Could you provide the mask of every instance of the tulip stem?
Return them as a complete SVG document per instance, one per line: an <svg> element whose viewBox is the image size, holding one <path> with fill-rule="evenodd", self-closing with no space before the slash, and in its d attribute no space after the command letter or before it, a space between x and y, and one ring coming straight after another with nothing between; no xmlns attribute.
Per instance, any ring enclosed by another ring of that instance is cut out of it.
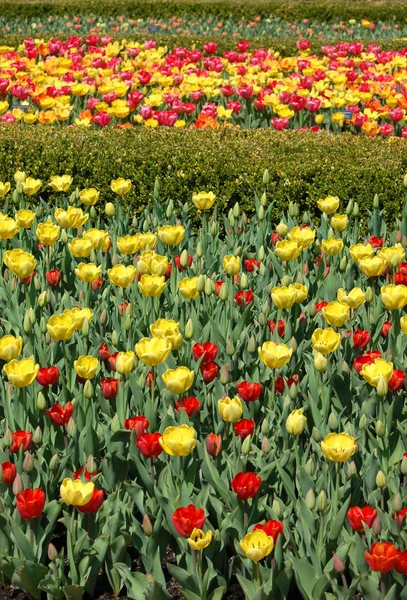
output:
<svg viewBox="0 0 407 600"><path fill-rule="evenodd" d="M33 550L34 548L34 532L33 521L31 518L29 522L30 538L30 544L32 548Z"/></svg>
<svg viewBox="0 0 407 600"><path fill-rule="evenodd" d="M193 570L193 574L196 575L197 573L197 554L196 550L192 549L191 548L192 566Z"/></svg>
<svg viewBox="0 0 407 600"><path fill-rule="evenodd" d="M247 500L245 500L244 503L244 529L246 532L248 525L249 518L248 515L248 509Z"/></svg>
<svg viewBox="0 0 407 600"><path fill-rule="evenodd" d="M384 574L382 571L381 576L381 596L382 600L384 600L386 596L386 588L384 576Z"/></svg>

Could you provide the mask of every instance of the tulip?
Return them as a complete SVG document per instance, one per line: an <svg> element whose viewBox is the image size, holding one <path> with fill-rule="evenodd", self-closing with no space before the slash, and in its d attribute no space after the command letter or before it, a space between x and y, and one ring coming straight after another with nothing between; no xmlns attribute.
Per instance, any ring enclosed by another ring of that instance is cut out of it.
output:
<svg viewBox="0 0 407 600"><path fill-rule="evenodd" d="M164 244L170 246L178 245L184 239L185 233L185 229L182 225L171 226L170 225L166 226L158 227L157 235L160 241Z"/></svg>
<svg viewBox="0 0 407 600"><path fill-rule="evenodd" d="M62 272L57 269L52 269L54 270L47 271L46 274L46 278L49 285L53 287L57 287L59 284L61 280L61 273Z"/></svg>
<svg viewBox="0 0 407 600"><path fill-rule="evenodd" d="M92 496L90 500L86 504L82 505L77 505L78 511L85 513L93 513L97 512L100 508L103 502L104 498L104 491L94 488Z"/></svg>
<svg viewBox="0 0 407 600"><path fill-rule="evenodd" d="M64 192L68 191L70 186L71 186L73 180L71 176L67 175L62 175L64 176L55 176L51 177L50 184L49 184L53 189L54 191L59 192Z"/></svg>
<svg viewBox="0 0 407 600"><path fill-rule="evenodd" d="M71 242L68 244L68 248L71 254L76 258L88 258L93 250L93 245L91 240L87 238L73 238Z"/></svg>
<svg viewBox="0 0 407 600"><path fill-rule="evenodd" d="M158 456L162 453L163 449L160 443L160 440L162 436L160 433L156 432L157 433L145 433L137 437L136 445L145 458L154 458Z"/></svg>
<svg viewBox="0 0 407 600"><path fill-rule="evenodd" d="M21 430L11 433L12 437L12 442L10 446L10 451L14 453L18 453L21 447L23 447L24 451L27 451L31 445L32 437L31 433Z"/></svg>
<svg viewBox="0 0 407 600"><path fill-rule="evenodd" d="M17 474L16 466L13 464L7 461L6 461L1 464L1 468L3 475L3 483L6 485L11 485L14 481L15 478Z"/></svg>
<svg viewBox="0 0 407 600"><path fill-rule="evenodd" d="M377 510L369 506L366 506L362 508L356 507L352 507L348 510L347 515L348 520L351 527L356 531L363 532L364 528L363 524L366 524L367 528L371 528L374 521L377 515Z"/></svg>
<svg viewBox="0 0 407 600"><path fill-rule="evenodd" d="M275 248L275 255L283 261L291 261L297 259L301 253L302 247L298 243L294 241L289 241L283 240L277 242Z"/></svg>
<svg viewBox="0 0 407 600"><path fill-rule="evenodd" d="M353 345L355 349L361 349L365 348L368 344L371 338L371 335L366 331L358 329L354 332L352 337L353 341Z"/></svg>
<svg viewBox="0 0 407 600"><path fill-rule="evenodd" d="M27 209L20 209L17 213L15 219L16 222L18 226L25 229L29 229L32 225L35 219L35 212L32 211Z"/></svg>
<svg viewBox="0 0 407 600"><path fill-rule="evenodd" d="M56 220L59 226L65 229L72 228L77 228L83 225L87 222L89 218L88 214L83 213L82 209L69 206L66 211L60 208L57 209L54 214Z"/></svg>
<svg viewBox="0 0 407 600"><path fill-rule="evenodd" d="M226 273L231 276L234 276L238 274L241 268L241 260L239 256L227 255L222 259L222 266Z"/></svg>
<svg viewBox="0 0 407 600"><path fill-rule="evenodd" d="M138 287L140 292L145 296L150 297L157 297L161 295L165 289L166 285L164 276L152 275L144 274L138 283Z"/></svg>
<svg viewBox="0 0 407 600"><path fill-rule="evenodd" d="M213 363L215 360L217 355L218 349L217 345L210 342L206 342L203 344L198 344L200 343L195 344L192 348L192 353L194 357L197 361L201 359L201 366L206 364Z"/></svg>
<svg viewBox="0 0 407 600"><path fill-rule="evenodd" d="M197 443L196 438L196 433L195 429L186 425L182 425L177 427L173 426L167 427L160 438L159 442L165 452L171 456L188 456L196 446Z"/></svg>
<svg viewBox="0 0 407 600"><path fill-rule="evenodd" d="M350 318L350 313L348 305L337 301L329 302L322 310L322 314L325 320L328 324L333 326L340 327Z"/></svg>
<svg viewBox="0 0 407 600"><path fill-rule="evenodd" d="M308 289L304 285L299 283L295 283L292 287L294 288L296 292L296 296L295 303L298 304L302 304L304 301L308 296Z"/></svg>
<svg viewBox="0 0 407 600"><path fill-rule="evenodd" d="M62 501L69 505L76 506L84 506L93 498L94 484L91 482L83 483L80 479L74 480L69 478L65 478L60 487L60 493Z"/></svg>
<svg viewBox="0 0 407 600"><path fill-rule="evenodd" d="M185 299L192 299L198 297L200 293L197 289L198 276L190 278L185 278L178 282L178 288L180 292Z"/></svg>
<svg viewBox="0 0 407 600"><path fill-rule="evenodd" d="M311 340L312 344L314 350L323 354L329 354L335 351L338 347L341 341L341 337L339 333L335 332L332 328L322 329L317 329L313 332Z"/></svg>
<svg viewBox="0 0 407 600"><path fill-rule="evenodd" d="M146 417L142 415L136 416L129 419L125 419L124 426L126 430L135 430L137 437L143 435L148 429L150 425Z"/></svg>
<svg viewBox="0 0 407 600"><path fill-rule="evenodd" d="M144 251L148 248L152 249L156 246L158 242L158 238L156 234L149 232L147 232L143 234L139 234L139 246L140 250Z"/></svg>
<svg viewBox="0 0 407 600"><path fill-rule="evenodd" d="M73 404L70 402L68 402L64 409L60 404L56 403L51 407L51 409L46 411L46 413L50 418L55 425L60 426L67 425L73 413Z"/></svg>
<svg viewBox="0 0 407 600"><path fill-rule="evenodd" d="M329 196L324 199L318 200L318 202L317 202L319 210L324 213L328 215L332 214L333 213L338 209L340 201L338 197L333 196Z"/></svg>
<svg viewBox="0 0 407 600"><path fill-rule="evenodd" d="M86 206L94 206L99 200L100 194L99 190L98 192L95 188L88 188L81 190L79 193L79 198L82 203Z"/></svg>
<svg viewBox="0 0 407 600"><path fill-rule="evenodd" d="M186 398L182 398L176 401L176 410L181 413L181 409L185 411L190 419L195 414L199 413L201 406L201 402L198 401L196 397L192 396Z"/></svg>
<svg viewBox="0 0 407 600"><path fill-rule="evenodd" d="M362 272L368 277L376 277L382 274L386 266L386 263L379 256L375 256L371 258L366 258L359 260L359 267Z"/></svg>
<svg viewBox="0 0 407 600"><path fill-rule="evenodd" d="M195 529L202 529L205 523L205 517L203 508L196 509L194 505L190 503L190 505L176 509L172 516L172 522L176 530L181 536L190 537L192 533Z"/></svg>
<svg viewBox="0 0 407 600"><path fill-rule="evenodd" d="M42 513L45 505L46 495L40 488L36 488L34 489L26 489L16 495L16 505L21 518L29 520L39 517Z"/></svg>
<svg viewBox="0 0 407 600"><path fill-rule="evenodd" d="M372 362L363 366L360 373L365 380L372 386L377 388L381 380L384 379L388 383L393 374L393 364L384 360L385 359L377 358Z"/></svg>
<svg viewBox="0 0 407 600"><path fill-rule="evenodd" d="M142 362L150 367L154 367L166 361L171 352L172 347L169 341L165 338L143 338L136 344L135 349L137 356Z"/></svg>
<svg viewBox="0 0 407 600"><path fill-rule="evenodd" d="M21 353L22 349L22 339L20 336L16 338L12 335L4 335L0 340L0 359L8 362L12 360L17 358Z"/></svg>
<svg viewBox="0 0 407 600"><path fill-rule="evenodd" d="M243 473L245 472L238 472L231 482L231 486L233 490L236 494L239 500L244 501L254 497L258 492L262 482L262 478L251 472Z"/></svg>
<svg viewBox="0 0 407 600"><path fill-rule="evenodd" d="M12 218L8 217L4 217L0 219L0 239L12 239L19 231L19 227L17 223Z"/></svg>
<svg viewBox="0 0 407 600"><path fill-rule="evenodd" d="M124 266L126 265L117 264L107 271L109 279L112 284L122 288L126 288L133 282L137 272L136 268L132 265Z"/></svg>
<svg viewBox="0 0 407 600"><path fill-rule="evenodd" d="M182 336L179 329L179 323L173 320L163 319L158 319L156 322L150 325L150 331L153 337L167 340L171 346L171 350L178 350L182 346L183 340Z"/></svg>
<svg viewBox="0 0 407 600"><path fill-rule="evenodd" d="M228 395L227 397L218 401L218 408L221 418L226 422L232 423L236 423L241 417L243 412L243 407L238 395L231 399Z"/></svg>
<svg viewBox="0 0 407 600"><path fill-rule="evenodd" d="M192 201L196 208L201 211L209 210L213 205L216 199L215 193L211 192L200 192L192 194Z"/></svg>
<svg viewBox="0 0 407 600"><path fill-rule="evenodd" d="M339 254L343 250L344 246L343 240L339 238L334 238L332 237L325 240L322 240L321 245L322 249L324 253L330 256L335 256Z"/></svg>
<svg viewBox="0 0 407 600"><path fill-rule="evenodd" d="M88 308L83 308L75 307L69 310L65 310L63 314L69 318L73 318L75 330L78 331L84 328L86 322L88 324L93 320L93 315L92 311Z"/></svg>
<svg viewBox="0 0 407 600"><path fill-rule="evenodd" d="M84 379L89 380L94 378L99 368L99 363L97 358L90 356L81 356L76 360L74 362L74 368L78 376ZM117 360L116 362L116 370L117 368Z"/></svg>
<svg viewBox="0 0 407 600"><path fill-rule="evenodd" d="M190 536L187 541L190 547L195 551L199 551L207 547L210 543L212 539L212 533L209 529L205 534L201 529L194 528Z"/></svg>
<svg viewBox="0 0 407 600"><path fill-rule="evenodd" d="M284 527L283 522L275 520L270 520L263 524L256 524L253 529L253 531L263 531L269 536L273 539L275 545L276 544L278 537L284 533Z"/></svg>
<svg viewBox="0 0 407 600"><path fill-rule="evenodd" d="M119 179L113 180L111 182L111 190L115 193L120 196L123 196L128 193L131 189L132 185L131 180L128 179L126 180L122 178L117 178Z"/></svg>
<svg viewBox="0 0 407 600"><path fill-rule="evenodd" d="M49 222L39 224L36 230L36 235L39 240L43 244L51 246L55 245L59 237L60 233L60 227L50 222Z"/></svg>
<svg viewBox="0 0 407 600"><path fill-rule="evenodd" d="M16 248L16 249L6 251L3 256L3 261L6 266L11 270L13 274L21 278L28 278L33 272L36 266L37 262L34 257L34 256L29 253L25 252L20 249Z"/></svg>
<svg viewBox="0 0 407 600"><path fill-rule="evenodd" d="M34 361L30 358L27 358L19 360L14 359L7 363L3 368L7 376L8 380L14 387L19 388L25 387L31 384L36 379L39 369L39 365L34 363Z"/></svg>
<svg viewBox="0 0 407 600"><path fill-rule="evenodd" d="M118 392L119 380L115 378L101 378L101 389L103 397L108 400L116 398Z"/></svg>
<svg viewBox="0 0 407 600"><path fill-rule="evenodd" d="M396 572L402 575L406 576L407 574L407 551L399 551L396 557L396 559L394 564L394 568Z"/></svg>
<svg viewBox="0 0 407 600"><path fill-rule="evenodd" d="M285 344L277 344L272 341L268 342L264 342L261 348L258 348L258 353L264 365L270 368L276 369L280 369L290 361L293 352L292 348L288 348Z"/></svg>
<svg viewBox="0 0 407 600"><path fill-rule="evenodd" d="M321 443L321 448L324 455L330 460L336 462L345 462L356 453L358 448L354 438L345 433L329 433Z"/></svg>
<svg viewBox="0 0 407 600"><path fill-rule="evenodd" d="M337 290L337 298L339 302L343 304L347 304L350 309L355 309L362 305L366 300L366 293L359 288L354 288L347 294L344 289L341 288Z"/></svg>
<svg viewBox="0 0 407 600"><path fill-rule="evenodd" d="M351 245L349 249L352 258L355 262L359 264L363 260L368 259L373 257L374 252L373 247L370 243L366 244L360 244Z"/></svg>
<svg viewBox="0 0 407 600"><path fill-rule="evenodd" d="M237 388L237 392L242 399L246 402L253 402L257 400L260 396L263 388L261 384L257 383L250 383L245 381L240 383L236 386Z"/></svg>
<svg viewBox="0 0 407 600"><path fill-rule="evenodd" d="M130 351L125 352L120 352L116 354L115 361L115 369L119 374L126 375L130 374L133 369L135 365L135 359L134 352Z"/></svg>
<svg viewBox="0 0 407 600"><path fill-rule="evenodd" d="M47 324L47 330L52 339L60 341L65 341L71 338L75 330L75 321L73 317L64 313L65 314L51 316Z"/></svg>
<svg viewBox="0 0 407 600"><path fill-rule="evenodd" d="M287 286L289 287L284 286L272 288L271 293L271 298L273 302L278 309L287 309L292 307L296 301L297 292L293 285Z"/></svg>
<svg viewBox="0 0 407 600"><path fill-rule="evenodd" d="M0 182L0 196L2 199L5 195L6 196L10 189L10 182L4 182L6 183Z"/></svg>
<svg viewBox="0 0 407 600"><path fill-rule="evenodd" d="M331 219L331 225L334 230L341 233L345 231L347 229L349 222L348 216L345 213L344 215L336 214Z"/></svg>
<svg viewBox="0 0 407 600"><path fill-rule="evenodd" d="M119 237L117 240L117 248L121 254L126 255L134 254L138 251L139 247L139 234L131 236L127 235L123 237Z"/></svg>
<svg viewBox="0 0 407 600"><path fill-rule="evenodd" d="M239 436L242 441L246 439L248 436L252 436L254 432L255 421L248 419L243 419L234 423L234 429L235 433Z"/></svg>
<svg viewBox="0 0 407 600"><path fill-rule="evenodd" d="M309 227L300 227L296 226L289 232L288 236L291 241L295 242L303 249L308 248L315 240L316 232ZM277 232L284 237L285 234L283 229L277 226Z"/></svg>
<svg viewBox="0 0 407 600"><path fill-rule="evenodd" d="M83 282L90 283L94 282L100 277L102 270L102 266L97 267L94 263L80 263L75 270L76 276Z"/></svg>
<svg viewBox="0 0 407 600"><path fill-rule="evenodd" d="M391 267L396 267L400 265L405 259L405 251L402 245L399 243L394 246L380 249L377 255L384 260L387 265Z"/></svg>
<svg viewBox="0 0 407 600"><path fill-rule="evenodd" d="M221 451L222 447L222 438L220 434L210 433L206 439L206 449L209 455L213 456L214 457L218 456Z"/></svg>
<svg viewBox="0 0 407 600"><path fill-rule="evenodd" d="M214 363L210 363L208 364L201 364L200 367L201 372L203 380L206 384L210 383L218 376L219 372L219 366Z"/></svg>
<svg viewBox="0 0 407 600"><path fill-rule="evenodd" d="M245 536L240 542L240 546L246 557L257 563L271 553L274 547L274 543L273 538L264 531L260 530L256 530L251 533L245 535Z"/></svg>
<svg viewBox="0 0 407 600"><path fill-rule="evenodd" d="M111 242L110 238L107 231L94 228L92 228L85 231L82 237L91 241L93 250L98 250L99 248L102 252L106 252L110 246Z"/></svg>
<svg viewBox="0 0 407 600"><path fill-rule="evenodd" d="M289 434L294 436L298 436L302 434L305 428L306 424L306 418L303 414L302 408L297 410L293 410L288 417L285 424L286 430Z"/></svg>
<svg viewBox="0 0 407 600"><path fill-rule="evenodd" d="M395 546L389 542L376 542L371 545L370 551L365 551L364 555L369 568L373 571L383 573L387 573L394 567L399 552Z"/></svg>
<svg viewBox="0 0 407 600"><path fill-rule="evenodd" d="M31 196L37 193L41 187L42 186L42 182L41 180L37 180L31 177L29 177L20 183L22 183L23 192L28 195Z"/></svg>
<svg viewBox="0 0 407 600"><path fill-rule="evenodd" d="M403 308L407 303L407 286L403 285L397 285L391 284L386 286L382 286L380 290L381 298L383 305L389 310L397 310Z"/></svg>

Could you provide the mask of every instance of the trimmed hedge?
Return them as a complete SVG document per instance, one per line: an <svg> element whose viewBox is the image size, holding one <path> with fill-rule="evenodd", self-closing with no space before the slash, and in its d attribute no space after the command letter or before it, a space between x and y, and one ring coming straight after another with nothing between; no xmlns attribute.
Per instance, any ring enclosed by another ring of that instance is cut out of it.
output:
<svg viewBox="0 0 407 600"><path fill-rule="evenodd" d="M151 130L145 129L92 131L80 129L2 125L0 129L0 181L12 181L15 170L20 169L46 182L52 175L70 173L79 188L94 186L101 190L101 202L111 200L110 181L120 176L132 179L133 190L126 199L138 213L151 200L156 176L161 182L160 200L167 203L170 199L183 203L190 200L193 191L212 190L217 194L219 210L226 213L237 201L248 214L253 213L255 193L262 194L262 175L266 167L270 172L269 198L276 201L276 213L286 209L290 201L299 202L301 209L319 215L315 200L331 194L341 197L343 209L351 198L360 204L362 215L372 204L373 197L376 192L384 205L386 217L391 221L400 213L404 196L402 181L407 168L407 143L402 139L380 140L346 134L335 136L323 133L301 132L241 131L234 129L192 131L165 129ZM53 193L47 187L44 198Z"/></svg>
<svg viewBox="0 0 407 600"><path fill-rule="evenodd" d="M96 0L19 0L0 0L0 13L4 18L23 17L47 17L51 15L59 15L92 14L108 16L125 15L134 18L160 17L165 19L177 15L201 16L209 14L224 18L230 17L251 19L257 16L268 17L273 14L289 21L306 18L330 22L336 19L347 18L378 20L405 22L406 14L406 0L393 1L373 0L358 0L354 1L342 0L257 0L249 2L244 0Z"/></svg>

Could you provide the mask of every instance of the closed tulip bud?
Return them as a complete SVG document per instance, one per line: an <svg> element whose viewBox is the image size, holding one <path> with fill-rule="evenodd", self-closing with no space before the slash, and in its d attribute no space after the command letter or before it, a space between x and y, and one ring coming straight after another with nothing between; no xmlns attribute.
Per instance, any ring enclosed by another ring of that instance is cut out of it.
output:
<svg viewBox="0 0 407 600"><path fill-rule="evenodd" d="M44 394L40 391L37 396L37 407L40 411L44 411L46 408L46 400Z"/></svg>
<svg viewBox="0 0 407 600"><path fill-rule="evenodd" d="M296 352L298 345L296 340L294 336L292 336L286 345L290 348L295 352Z"/></svg>
<svg viewBox="0 0 407 600"><path fill-rule="evenodd" d="M85 384L83 389L84 397L88 399L91 399L94 395L94 389L92 384L90 380L88 379Z"/></svg>
<svg viewBox="0 0 407 600"><path fill-rule="evenodd" d="M333 567L336 573L343 574L346 568L344 561L335 553L333 553Z"/></svg>
<svg viewBox="0 0 407 600"><path fill-rule="evenodd" d="M314 426L312 430L312 436L314 440L318 443L320 442L322 438L320 433L316 427Z"/></svg>
<svg viewBox="0 0 407 600"><path fill-rule="evenodd" d="M219 378L222 385L225 385L229 383L230 379L230 377L228 369L226 365L223 365L220 370L220 376Z"/></svg>
<svg viewBox="0 0 407 600"><path fill-rule="evenodd" d="M184 213L188 213L189 209L189 203L187 202L183 205L183 208L182 209Z"/></svg>
<svg viewBox="0 0 407 600"><path fill-rule="evenodd" d="M284 396L283 403L283 411L285 411L289 409L291 405L291 399L289 395L288 394Z"/></svg>
<svg viewBox="0 0 407 600"><path fill-rule="evenodd" d="M324 490L323 491L322 489L317 498L317 510L321 512L325 511L325 510L327 507L327 498L326 494Z"/></svg>
<svg viewBox="0 0 407 600"><path fill-rule="evenodd" d="M333 412L331 412L328 419L328 425L331 430L336 430L338 427L338 420L336 416Z"/></svg>
<svg viewBox="0 0 407 600"><path fill-rule="evenodd" d="M334 238L334 230L330 227L328 231L328 239L333 238Z"/></svg>
<svg viewBox="0 0 407 600"><path fill-rule="evenodd" d="M369 313L368 317L369 323L370 325L374 325L376 323L376 319L373 313Z"/></svg>
<svg viewBox="0 0 407 600"><path fill-rule="evenodd" d="M66 244L68 241L68 237L66 229L63 229L60 235L60 239L62 243Z"/></svg>
<svg viewBox="0 0 407 600"><path fill-rule="evenodd" d="M354 201L352 200L351 199L348 203L346 210L346 213L349 217L352 214L354 206Z"/></svg>
<svg viewBox="0 0 407 600"><path fill-rule="evenodd" d="M262 311L259 316L259 323L261 326L265 326L267 321L267 319L264 313Z"/></svg>
<svg viewBox="0 0 407 600"><path fill-rule="evenodd" d="M377 394L382 397L386 396L388 392L388 383L385 377L381 376L377 385Z"/></svg>
<svg viewBox="0 0 407 600"><path fill-rule="evenodd" d="M274 498L273 502L272 503L272 510L276 517L279 518L281 514L281 507L280 503L278 499Z"/></svg>
<svg viewBox="0 0 407 600"><path fill-rule="evenodd" d="M206 278L204 289L204 291L205 295L209 296L213 294L214 290L214 284L212 280L208 278Z"/></svg>
<svg viewBox="0 0 407 600"><path fill-rule="evenodd" d="M100 324L105 325L107 321L107 310L105 309L103 309L100 314L99 320L100 322Z"/></svg>
<svg viewBox="0 0 407 600"><path fill-rule="evenodd" d="M214 239L215 238L218 232L218 230L216 222L213 222L211 226L211 235Z"/></svg>
<svg viewBox="0 0 407 600"><path fill-rule="evenodd" d="M316 502L315 494L312 488L310 488L307 493L305 499L305 503L307 507L311 510L313 510L315 506Z"/></svg>
<svg viewBox="0 0 407 600"><path fill-rule="evenodd" d="M238 202L236 202L233 208L233 215L236 219L237 218L240 216L240 207Z"/></svg>
<svg viewBox="0 0 407 600"><path fill-rule="evenodd" d="M50 561L56 561L58 557L58 553L55 547L52 543L49 543L48 548L48 557Z"/></svg>
<svg viewBox="0 0 407 600"><path fill-rule="evenodd" d="M56 454L54 454L51 458L49 463L49 467L51 471L55 471L58 469L59 465L59 456Z"/></svg>
<svg viewBox="0 0 407 600"><path fill-rule="evenodd" d="M198 242L196 249L196 254L198 258L201 258L203 255L203 250L201 242Z"/></svg>
<svg viewBox="0 0 407 600"><path fill-rule="evenodd" d="M265 435L267 435L269 432L269 424L266 418L262 422L261 428L261 432Z"/></svg>
<svg viewBox="0 0 407 600"><path fill-rule="evenodd" d="M194 332L193 323L191 319L188 319L188 320L185 327L184 335L185 339L189 340L190 339L193 337Z"/></svg>
<svg viewBox="0 0 407 600"><path fill-rule="evenodd" d="M242 246L239 246L236 248L235 255L241 257L243 252L243 250Z"/></svg>
<svg viewBox="0 0 407 600"><path fill-rule="evenodd" d="M263 261L265 256L265 252L263 244L259 249L257 253L258 260Z"/></svg>
<svg viewBox="0 0 407 600"><path fill-rule="evenodd" d="M365 429L368 425L367 415L364 413L363 413L359 421L359 429Z"/></svg>
<svg viewBox="0 0 407 600"><path fill-rule="evenodd" d="M89 455L89 456L86 463L86 469L91 475L97 471L97 468L93 455Z"/></svg>
<svg viewBox="0 0 407 600"><path fill-rule="evenodd" d="M399 512L403 507L403 505L401 495L398 491L394 496L392 502L392 510L395 512Z"/></svg>
<svg viewBox="0 0 407 600"><path fill-rule="evenodd" d="M243 290L247 289L249 284L248 283L248 278L246 274L247 273L242 273L240 280L240 286Z"/></svg>
<svg viewBox="0 0 407 600"><path fill-rule="evenodd" d="M346 256L343 256L340 262L340 269L341 271L345 271L347 266L347 260Z"/></svg>
<svg viewBox="0 0 407 600"><path fill-rule="evenodd" d="M400 468L401 472L403 475L407 475L407 457L403 457L403 458L401 462Z"/></svg>
<svg viewBox="0 0 407 600"><path fill-rule="evenodd" d="M269 184L269 180L270 178L268 169L264 169L266 170L263 173L263 185L265 185L265 186ZM407 185L406 186L407 188Z"/></svg>
<svg viewBox="0 0 407 600"><path fill-rule="evenodd" d="M107 217L113 217L116 213L116 209L114 204L110 202L109 202L105 204L105 213Z"/></svg>
<svg viewBox="0 0 407 600"><path fill-rule="evenodd" d="M229 356L233 356L235 353L235 348L231 338L228 338L226 344L226 354Z"/></svg>
<svg viewBox="0 0 407 600"><path fill-rule="evenodd" d="M249 340L247 345L247 349L249 353L253 353L256 352L257 346L256 341L253 335L249 338Z"/></svg>
<svg viewBox="0 0 407 600"><path fill-rule="evenodd" d="M36 277L35 276L33 280L34 284L35 290L38 291L41 289L41 284L38 278Z"/></svg>
<svg viewBox="0 0 407 600"><path fill-rule="evenodd" d="M23 491L24 488L21 476L18 474L17 474L13 482L12 487L12 491L15 496Z"/></svg>
<svg viewBox="0 0 407 600"><path fill-rule="evenodd" d="M147 514L148 513L144 513L143 517L142 526L143 531L148 537L152 535L153 531L153 527L150 519Z"/></svg>
<svg viewBox="0 0 407 600"><path fill-rule="evenodd" d="M367 286L365 294L366 302L372 302L373 298L374 298L374 294L373 289L369 286Z"/></svg>
<svg viewBox="0 0 407 600"><path fill-rule="evenodd" d="M206 276L202 275L200 275L196 283L196 287L197 291L201 293L204 291L205 287Z"/></svg>
<svg viewBox="0 0 407 600"><path fill-rule="evenodd" d="M386 487L386 477L384 473L380 470L379 470L376 476L376 486L381 489L382 489Z"/></svg>
<svg viewBox="0 0 407 600"><path fill-rule="evenodd" d="M125 330L128 331L131 329L132 319L130 314L126 312L125 320L124 324L125 326Z"/></svg>
<svg viewBox="0 0 407 600"><path fill-rule="evenodd" d="M46 304L47 300L47 291L43 291L38 297L38 303L40 307L42 307Z"/></svg>
<svg viewBox="0 0 407 600"><path fill-rule="evenodd" d="M292 280L290 276L286 275L284 275L281 281L281 285L285 287L286 287L292 284Z"/></svg>
<svg viewBox="0 0 407 600"><path fill-rule="evenodd" d="M117 347L118 343L118 334L116 330L113 330L111 338L112 340L112 345L115 347Z"/></svg>
<svg viewBox="0 0 407 600"><path fill-rule="evenodd" d="M32 325L28 313L26 313L24 317L23 324L23 328L25 333L28 334L32 331Z"/></svg>
<svg viewBox="0 0 407 600"><path fill-rule="evenodd" d="M33 458L30 452L26 452L23 463L23 468L24 472L31 473L34 467Z"/></svg>
<svg viewBox="0 0 407 600"><path fill-rule="evenodd" d="M264 220L265 216L265 210L263 206L260 206L259 209L258 214L258 218L260 221Z"/></svg>
<svg viewBox="0 0 407 600"><path fill-rule="evenodd" d="M381 533L382 527L381 521L379 517L377 516L373 522L371 529L374 535L378 535Z"/></svg>
<svg viewBox="0 0 407 600"><path fill-rule="evenodd" d="M386 428L383 422L379 421L377 421L375 427L376 435L381 438L385 436L386 430Z"/></svg>
<svg viewBox="0 0 407 600"><path fill-rule="evenodd" d="M234 227L235 225L235 219L233 215L232 211L229 211L229 215L228 219L231 227Z"/></svg>
<svg viewBox="0 0 407 600"><path fill-rule="evenodd" d="M290 398L294 400L297 397L298 393L298 388L296 384L295 383L290 386L289 391L288 393Z"/></svg>
<svg viewBox="0 0 407 600"><path fill-rule="evenodd" d="M353 476L357 475L357 471L355 462L354 461L350 461L348 464L347 469L347 477L349 478Z"/></svg>
<svg viewBox="0 0 407 600"><path fill-rule="evenodd" d="M267 454L269 453L271 449L271 445L267 437L265 436L263 436L261 444L261 449L263 453Z"/></svg>
<svg viewBox="0 0 407 600"><path fill-rule="evenodd" d="M350 373L350 371L348 363L345 360L344 362L343 360L342 367L341 371L343 375L349 375Z"/></svg>
<svg viewBox="0 0 407 600"><path fill-rule="evenodd" d="M352 213L352 216L355 217L355 218L359 216L359 206L357 202L355 202L354 205Z"/></svg>
<svg viewBox="0 0 407 600"><path fill-rule="evenodd" d="M166 215L167 219L170 219L172 217L174 210L174 208L171 200L167 207L166 211Z"/></svg>
<svg viewBox="0 0 407 600"><path fill-rule="evenodd" d="M266 207L268 202L266 193L263 193L260 199L261 208Z"/></svg>
<svg viewBox="0 0 407 600"><path fill-rule="evenodd" d="M321 373L325 372L327 367L328 361L324 355L319 352L317 352L314 357L314 366L317 371Z"/></svg>
<svg viewBox="0 0 407 600"><path fill-rule="evenodd" d="M83 335L87 337L89 334L89 327L90 327L88 319L85 319L82 327L82 331Z"/></svg>
<svg viewBox="0 0 407 600"><path fill-rule="evenodd" d="M47 320L46 322L45 317L41 317L40 322L40 327L41 333L46 334L47 332Z"/></svg>
<svg viewBox="0 0 407 600"><path fill-rule="evenodd" d="M35 430L32 439L34 443L35 444L39 445L41 443L42 439L42 431L40 427L38 426Z"/></svg>
<svg viewBox="0 0 407 600"><path fill-rule="evenodd" d="M374 209L378 209L379 207L379 198L377 194L374 195L373 203L373 207Z"/></svg>
<svg viewBox="0 0 407 600"><path fill-rule="evenodd" d="M263 303L262 307L262 311L265 315L266 314L268 313L270 308L268 299Z"/></svg>
<svg viewBox="0 0 407 600"><path fill-rule="evenodd" d="M250 435L244 439L244 440L242 444L241 451L243 455L245 455L249 454L251 447L252 436Z"/></svg>
<svg viewBox="0 0 407 600"><path fill-rule="evenodd" d="M290 218L295 216L295 209L294 204L291 200L289 203L289 208L288 210Z"/></svg>
<svg viewBox="0 0 407 600"><path fill-rule="evenodd" d="M7 428L4 435L3 442L5 447L8 448L13 444L13 438L11 430L8 428Z"/></svg>
<svg viewBox="0 0 407 600"><path fill-rule="evenodd" d="M227 286L228 285L224 284L220 287L219 296L219 297L222 301L226 301L227 300L229 295Z"/></svg>
<svg viewBox="0 0 407 600"><path fill-rule="evenodd" d="M94 220L96 218L97 214L97 212L94 206L91 206L89 213L90 211L90 218Z"/></svg>
<svg viewBox="0 0 407 600"><path fill-rule="evenodd" d="M404 175L403 182L404 187L406 187L407 189L407 173Z"/></svg>
<svg viewBox="0 0 407 600"><path fill-rule="evenodd" d="M76 432L76 425L73 419L71 418L66 426L66 432L69 437L74 437L74 436Z"/></svg>
<svg viewBox="0 0 407 600"><path fill-rule="evenodd" d="M306 463L305 466L305 470L308 474L312 476L314 474L315 470L315 464L314 460L310 458Z"/></svg>

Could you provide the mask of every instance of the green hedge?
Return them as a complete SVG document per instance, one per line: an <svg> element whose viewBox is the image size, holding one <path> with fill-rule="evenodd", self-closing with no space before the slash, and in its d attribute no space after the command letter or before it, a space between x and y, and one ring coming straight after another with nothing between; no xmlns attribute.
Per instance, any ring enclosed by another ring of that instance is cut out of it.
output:
<svg viewBox="0 0 407 600"><path fill-rule="evenodd" d="M237 18L251 19L257 16L268 17L273 14L287 20L292 20L306 18L329 22L341 18L368 18L373 21L392 21L405 22L406 14L406 0L391 1L371 0L286 0L257 0L248 2L245 0L97 0L0 0L0 13L4 18L21 17L45 17L56 15L94 14L108 16L126 15L135 18L161 17L166 18L178 15L200 16L204 14L210 14L225 18L231 15Z"/></svg>
<svg viewBox="0 0 407 600"><path fill-rule="evenodd" d="M20 169L47 182L52 175L70 173L80 188L94 186L101 190L102 201L111 200L110 180L120 176L131 179L134 185L128 199L137 213L151 200L155 178L159 178L161 185L161 200L188 201L194 191L212 190L216 193L220 210L225 212L238 201L248 213L253 211L255 193L262 193L262 173L267 168L270 173L270 195L275 201L277 211L286 209L290 201L298 202L303 210L315 211L316 199L330 194L337 195L343 200L343 208L351 198L360 203L362 215L372 203L375 192L384 204L386 214L390 222L400 212L404 194L402 180L407 168L407 142L401 139L385 140L373 139L347 134L336 136L306 132L273 132L261 130L245 131L226 129L219 131L182 131L169 129L149 130L144 129L91 131L79 129L12 126L4 126L0 126L0 181L12 180L15 170Z"/></svg>

